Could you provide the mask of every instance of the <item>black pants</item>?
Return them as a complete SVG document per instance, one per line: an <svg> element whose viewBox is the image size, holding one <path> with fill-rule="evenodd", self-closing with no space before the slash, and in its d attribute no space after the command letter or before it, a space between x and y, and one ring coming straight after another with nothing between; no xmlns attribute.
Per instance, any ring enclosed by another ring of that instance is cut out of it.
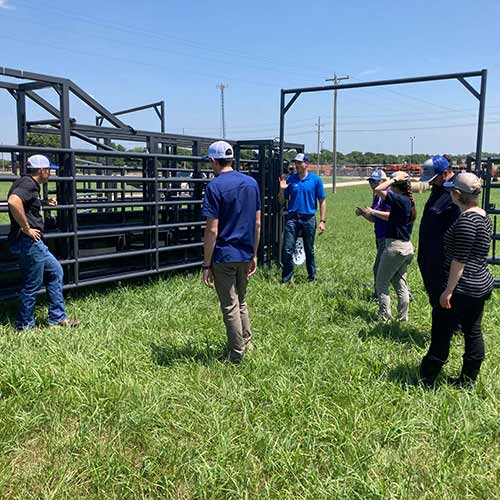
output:
<svg viewBox="0 0 500 500"><path fill-rule="evenodd" d="M431 342L429 349L421 364L420 373L424 382L433 383L442 367L447 361L452 337L457 324L461 324L464 337L465 348L461 378L476 380L485 353L481 325L483 315L484 305L490 295L480 298L475 298L459 294L453 294L451 301L452 308L448 310L442 308L438 305L434 306L432 312L432 319Z"/></svg>

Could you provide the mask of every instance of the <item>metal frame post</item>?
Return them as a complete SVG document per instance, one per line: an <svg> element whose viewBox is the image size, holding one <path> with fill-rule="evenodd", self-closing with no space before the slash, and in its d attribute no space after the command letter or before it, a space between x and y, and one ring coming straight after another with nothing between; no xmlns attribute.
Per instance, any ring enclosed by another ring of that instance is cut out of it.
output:
<svg viewBox="0 0 500 500"><path fill-rule="evenodd" d="M482 147L483 141L484 121L486 98L487 70L483 69L481 72L481 80L479 96L478 126L477 131L476 154L476 168L478 172L480 172L482 163Z"/></svg>

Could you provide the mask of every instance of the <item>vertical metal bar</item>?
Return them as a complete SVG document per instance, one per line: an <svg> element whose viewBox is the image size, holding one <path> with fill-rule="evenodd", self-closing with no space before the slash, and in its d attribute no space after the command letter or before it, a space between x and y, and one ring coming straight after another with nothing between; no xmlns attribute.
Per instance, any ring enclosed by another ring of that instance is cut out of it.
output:
<svg viewBox="0 0 500 500"><path fill-rule="evenodd" d="M281 90L280 109L280 139L279 162L279 176L283 175L284 161L284 146L285 142L284 138L285 120L285 94L283 89ZM278 200L279 211L278 238L278 260L281 266L281 257L283 241L283 227L284 207L280 205ZM278 184L274 192L277 199L278 196L279 186ZM273 182L279 182L277 180Z"/></svg>
<svg viewBox="0 0 500 500"><path fill-rule="evenodd" d="M67 82L63 82L59 87L60 123L60 139L62 148L71 148L70 119L69 86ZM69 205L72 201L73 187L71 183L65 182L58 182L56 187L58 203ZM64 211L59 213L58 221L61 228L64 231L73 224L68 211ZM73 176L71 158L64 154L64 161L60 173L65 176ZM64 248L64 257L67 258L72 253L69 238L66 238Z"/></svg>
<svg viewBox="0 0 500 500"><path fill-rule="evenodd" d="M235 170L240 171L241 157L241 148L239 144L237 144L239 143L235 144L233 148L234 152L234 158L235 158L234 162L234 166Z"/></svg>
<svg viewBox="0 0 500 500"><path fill-rule="evenodd" d="M497 258L496 253L496 237L492 238L492 256L495 261L495 263ZM498 216L496 215L494 215L493 235L496 236L497 236L497 220Z"/></svg>
<svg viewBox="0 0 500 500"><path fill-rule="evenodd" d="M63 83L60 87L61 91L60 96L60 116L61 120L60 124L61 146L63 148L71 148L70 121L70 117L69 90L69 86L67 83Z"/></svg>
<svg viewBox="0 0 500 500"><path fill-rule="evenodd" d="M73 220L72 229L74 232L73 240L74 276L74 281L77 286L79 283L79 250L78 227L77 199L76 165L76 160L75 153L70 153L70 159L72 178L72 202L73 206L72 211L72 218Z"/></svg>
<svg viewBox="0 0 500 500"><path fill-rule="evenodd" d="M165 102L163 101L162 100L160 105L161 127L161 132L164 133L165 133L166 127L166 123L165 106Z"/></svg>
<svg viewBox="0 0 500 500"><path fill-rule="evenodd" d="M153 162L153 166L152 171L155 179L154 186L154 199L155 203L154 207L155 211L154 215L155 233L155 262L156 270L158 273L160 268L159 251L159 194L158 163L158 159L155 155L151 161Z"/></svg>
<svg viewBox="0 0 500 500"><path fill-rule="evenodd" d="M280 174L283 173L284 153L284 139L285 117L285 113L284 109L285 105L285 96L283 88L281 91L280 106L280 147L279 156L280 170Z"/></svg>
<svg viewBox="0 0 500 500"><path fill-rule="evenodd" d="M481 76L480 97L479 104L478 127L477 131L476 154L476 171L480 172L481 168L482 142L483 144L484 117L485 112L486 96L487 70L483 69L481 72Z"/></svg>
<svg viewBox="0 0 500 500"><path fill-rule="evenodd" d="M337 190L336 183L337 185L337 88L334 91L334 105L333 114L334 112L333 121L333 159L332 180L332 192L335 194ZM335 84L337 84L337 79L335 75Z"/></svg>
<svg viewBox="0 0 500 500"><path fill-rule="evenodd" d="M267 227L266 220L266 179L265 179L267 171L266 153L264 145L259 145L258 152L259 158L259 162L258 166L260 178L261 215L261 235L260 242L257 254L258 261L264 263L266 260L265 249L268 244L266 231Z"/></svg>
<svg viewBox="0 0 500 500"><path fill-rule="evenodd" d="M18 90L16 93L17 124L18 134L18 145L25 146L27 145L27 135L26 112L26 95L25 91ZM22 175L26 174L26 153L22 152L19 156L20 165L19 168L19 174Z"/></svg>

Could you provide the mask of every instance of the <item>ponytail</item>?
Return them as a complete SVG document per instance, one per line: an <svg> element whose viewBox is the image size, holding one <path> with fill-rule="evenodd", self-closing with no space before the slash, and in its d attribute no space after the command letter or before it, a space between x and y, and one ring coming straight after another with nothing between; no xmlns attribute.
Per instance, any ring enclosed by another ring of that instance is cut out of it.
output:
<svg viewBox="0 0 500 500"><path fill-rule="evenodd" d="M405 193L409 198L411 202L411 214L410 221L413 223L416 219L416 214L417 216L415 203L412 190L411 182L409 180L406 184L406 191Z"/></svg>

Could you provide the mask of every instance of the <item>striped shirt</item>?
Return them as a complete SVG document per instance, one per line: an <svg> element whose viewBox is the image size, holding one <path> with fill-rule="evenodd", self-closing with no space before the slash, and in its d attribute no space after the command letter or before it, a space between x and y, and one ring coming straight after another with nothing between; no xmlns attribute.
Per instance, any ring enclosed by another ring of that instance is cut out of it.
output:
<svg viewBox="0 0 500 500"><path fill-rule="evenodd" d="M488 268L487 261L491 239L492 228L490 219L475 211L467 211L462 213L456 221L447 231L444 238L445 260L445 267L446 279L448 279L452 259L465 264L463 273L455 289L456 293L478 298L488 295L493 289L494 280Z"/></svg>

